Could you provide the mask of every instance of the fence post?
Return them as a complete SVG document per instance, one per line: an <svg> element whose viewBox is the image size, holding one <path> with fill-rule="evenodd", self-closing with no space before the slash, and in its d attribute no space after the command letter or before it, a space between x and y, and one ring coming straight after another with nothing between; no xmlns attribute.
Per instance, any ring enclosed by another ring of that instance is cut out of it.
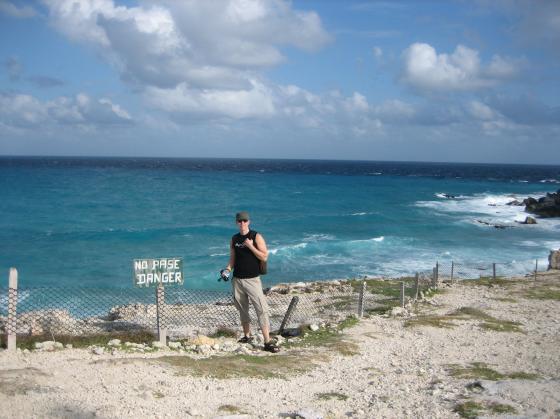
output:
<svg viewBox="0 0 560 419"><path fill-rule="evenodd" d="M405 305L405 282L401 282L400 295L400 304L403 309Z"/></svg>
<svg viewBox="0 0 560 419"><path fill-rule="evenodd" d="M12 267L9 272L8 306L8 315L6 331L7 339L7 347L8 351L16 351L17 329L17 309L18 277L17 269Z"/></svg>
<svg viewBox="0 0 560 419"><path fill-rule="evenodd" d="M294 296L290 302L290 303L283 319L279 330L279 334L282 334L285 328L288 323L292 313L295 309L297 305L299 300L299 296Z"/></svg>
<svg viewBox="0 0 560 419"><path fill-rule="evenodd" d="M437 273L435 266L432 271L431 286L432 288L436 288L437 280L436 275L437 277Z"/></svg>
<svg viewBox="0 0 560 419"><path fill-rule="evenodd" d="M537 280L538 264L538 259L536 259L535 264L534 280L536 281Z"/></svg>
<svg viewBox="0 0 560 419"><path fill-rule="evenodd" d="M454 268L454 263L452 260L451 265L451 282L453 282Z"/></svg>
<svg viewBox="0 0 560 419"><path fill-rule="evenodd" d="M436 287L439 282L439 263L440 262L436 261Z"/></svg>
<svg viewBox="0 0 560 419"><path fill-rule="evenodd" d="M416 272L415 277L415 300L418 300L419 288L419 274L420 273Z"/></svg>
<svg viewBox="0 0 560 419"><path fill-rule="evenodd" d="M156 303L157 323L158 339L161 344L167 345L167 329L164 324L164 317L165 317L164 313L165 299L164 288L161 284L156 287Z"/></svg>
<svg viewBox="0 0 560 419"><path fill-rule="evenodd" d="M496 280L496 263L491 264L493 265L493 280Z"/></svg>
<svg viewBox="0 0 560 419"><path fill-rule="evenodd" d="M364 280L360 289L358 305L358 315L360 318L363 317L364 311L364 296L366 287L366 283Z"/></svg>

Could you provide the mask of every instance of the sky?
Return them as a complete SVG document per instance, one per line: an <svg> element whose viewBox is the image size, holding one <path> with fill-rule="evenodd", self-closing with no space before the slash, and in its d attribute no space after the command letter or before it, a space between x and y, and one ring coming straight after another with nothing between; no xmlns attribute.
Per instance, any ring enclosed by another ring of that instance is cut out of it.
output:
<svg viewBox="0 0 560 419"><path fill-rule="evenodd" d="M288 0L0 0L0 155L198 157L320 159L556 164L560 163L560 0L448 0L444 1Z"/></svg>

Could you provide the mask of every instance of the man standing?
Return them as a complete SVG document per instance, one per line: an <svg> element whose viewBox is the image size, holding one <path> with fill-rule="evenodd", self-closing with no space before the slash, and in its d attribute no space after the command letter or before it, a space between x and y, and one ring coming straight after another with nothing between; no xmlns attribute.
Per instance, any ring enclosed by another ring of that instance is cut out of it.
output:
<svg viewBox="0 0 560 419"><path fill-rule="evenodd" d="M250 326L249 301L253 304L256 312L265 343L264 350L275 354L279 349L275 342L270 339L269 330L269 311L267 302L262 290L260 275L260 261L267 262L268 252L265 241L261 234L249 229L250 223L249 214L245 211L236 213L236 222L240 232L232 237L230 244L230 256L229 263L225 270L227 276L233 268L233 276L232 280L234 303L240 314L244 335L238 342L247 343L252 339Z"/></svg>

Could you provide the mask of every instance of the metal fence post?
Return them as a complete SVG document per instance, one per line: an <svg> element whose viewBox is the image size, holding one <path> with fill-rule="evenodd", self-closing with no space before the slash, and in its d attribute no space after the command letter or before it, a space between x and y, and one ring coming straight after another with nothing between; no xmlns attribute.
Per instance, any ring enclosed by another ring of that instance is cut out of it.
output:
<svg viewBox="0 0 560 419"><path fill-rule="evenodd" d="M405 305L405 282L401 282L400 293L400 304L403 309Z"/></svg>
<svg viewBox="0 0 560 419"><path fill-rule="evenodd" d="M159 342L165 345L167 344L167 329L164 323L164 316L165 318L164 312L165 300L164 287L159 284L156 288L156 302L157 324L158 338Z"/></svg>
<svg viewBox="0 0 560 419"><path fill-rule="evenodd" d="M538 264L538 259L536 259L535 264L534 280L536 281L537 280Z"/></svg>
<svg viewBox="0 0 560 419"><path fill-rule="evenodd" d="M9 277L8 302L8 315L6 331L7 339L7 347L8 351L16 351L17 329L17 308L18 276L17 268L10 268Z"/></svg>
<svg viewBox="0 0 560 419"><path fill-rule="evenodd" d="M366 286L366 282L364 281L360 289L358 305L358 315L360 318L363 317L364 311L364 297Z"/></svg>
<svg viewBox="0 0 560 419"><path fill-rule="evenodd" d="M439 281L439 263L440 262L436 261L436 287Z"/></svg>
<svg viewBox="0 0 560 419"><path fill-rule="evenodd" d="M491 264L493 265L493 280L496 280L496 263Z"/></svg>
<svg viewBox="0 0 560 419"><path fill-rule="evenodd" d="M431 286L432 288L436 288L437 279L436 278L436 270L435 266L432 270Z"/></svg>
<svg viewBox="0 0 560 419"><path fill-rule="evenodd" d="M451 282L453 282L454 268L454 263L452 260L451 265Z"/></svg>
<svg viewBox="0 0 560 419"><path fill-rule="evenodd" d="M290 303L282 321L279 331L279 334L282 334L285 328L288 323L292 313L295 309L297 305L299 300L299 296L294 296L290 302Z"/></svg>
<svg viewBox="0 0 560 419"><path fill-rule="evenodd" d="M419 291L419 274L420 273L416 272L415 277L415 298L413 299L417 300L418 299Z"/></svg>

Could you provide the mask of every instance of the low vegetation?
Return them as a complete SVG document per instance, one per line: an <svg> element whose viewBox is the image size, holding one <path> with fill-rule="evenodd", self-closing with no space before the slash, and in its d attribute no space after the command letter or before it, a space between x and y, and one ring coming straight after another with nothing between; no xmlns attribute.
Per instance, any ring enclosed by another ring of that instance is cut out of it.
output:
<svg viewBox="0 0 560 419"><path fill-rule="evenodd" d="M457 364L451 364L447 365L447 370L450 375L457 378L477 379L481 379L495 381L507 379L517 379L534 380L541 377L537 374L522 372L516 372L505 374L499 372L491 368L486 364L481 362L474 362L466 366L461 366Z"/></svg>
<svg viewBox="0 0 560 419"><path fill-rule="evenodd" d="M94 345L99 346L105 346L109 340L118 339L123 342L144 343L156 341L158 337L150 331L142 330L130 331L115 332L103 334L95 334L82 336L68 335L54 335L48 334L29 336L17 336L17 347L23 349L34 349L36 342L53 341L65 344L72 344L74 348L87 347Z"/></svg>
<svg viewBox="0 0 560 419"><path fill-rule="evenodd" d="M317 393L316 395L317 399L322 400L333 400L346 401L348 398L348 396L344 394L335 392L326 392L324 393Z"/></svg>
<svg viewBox="0 0 560 419"><path fill-rule="evenodd" d="M219 406L218 411L232 415L236 415L245 414L245 413L240 407L233 405L228 404L224 404L224 405Z"/></svg>
<svg viewBox="0 0 560 419"><path fill-rule="evenodd" d="M461 403L456 404L453 410L463 418L476 418L484 414L516 414L517 412L515 408L509 405L495 402L479 401L468 400Z"/></svg>
<svg viewBox="0 0 560 419"><path fill-rule="evenodd" d="M516 332L523 333L521 327L521 323L512 321L498 319L478 309L470 307L461 307L453 312L443 315L420 315L405 322L405 327L424 326L428 326L444 328L450 328L456 326L456 321L465 320L475 320L480 322L478 327L485 329L503 332Z"/></svg>
<svg viewBox="0 0 560 419"><path fill-rule="evenodd" d="M314 368L320 359L306 354L291 352L273 356L234 355L222 356L213 356L209 358L198 359L182 356L166 356L154 359L153 362L162 362L176 367L177 375L188 375L221 379L236 378L259 378L263 379L278 378L285 378L294 374L302 374Z"/></svg>
<svg viewBox="0 0 560 419"><path fill-rule="evenodd" d="M495 278L491 277L485 276L478 279L466 279L457 282L460 284L466 286L480 286L493 287L497 286L506 287L518 284L524 281L519 280L509 279L502 277L497 277Z"/></svg>

